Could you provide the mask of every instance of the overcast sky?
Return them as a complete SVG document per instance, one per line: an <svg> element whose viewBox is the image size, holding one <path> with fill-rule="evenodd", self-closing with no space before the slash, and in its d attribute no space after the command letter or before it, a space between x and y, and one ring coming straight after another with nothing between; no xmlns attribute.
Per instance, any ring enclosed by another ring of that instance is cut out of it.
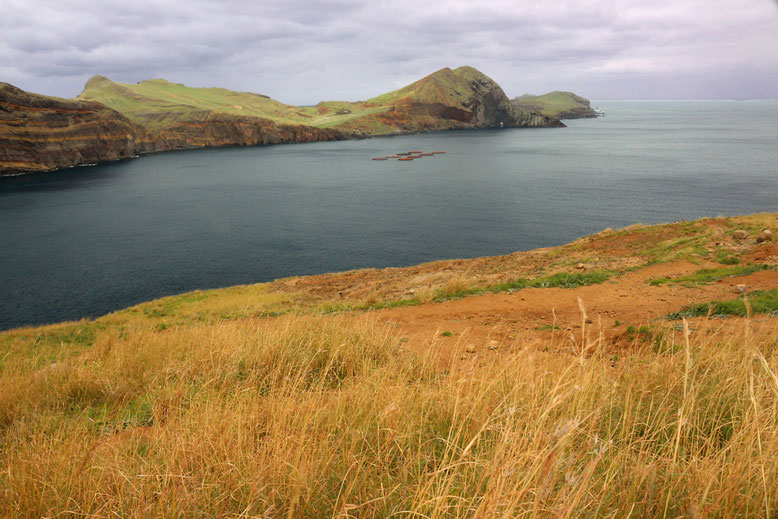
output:
<svg viewBox="0 0 778 519"><path fill-rule="evenodd" d="M362 100L402 86L443 67L474 66L497 81L509 96L567 89L593 99L778 98L778 2L774 0L493 0L382 0L370 1L348 0L0 0L0 80L37 93L67 97L77 96L88 78L99 73L117 81L132 83L159 77L193 86L215 86L262 93L289 104L314 104L321 100Z"/></svg>

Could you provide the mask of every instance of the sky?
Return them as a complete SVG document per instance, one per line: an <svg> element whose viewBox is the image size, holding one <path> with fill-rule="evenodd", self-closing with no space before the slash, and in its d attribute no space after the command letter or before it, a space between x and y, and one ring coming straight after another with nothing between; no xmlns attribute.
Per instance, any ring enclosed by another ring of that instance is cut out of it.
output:
<svg viewBox="0 0 778 519"><path fill-rule="evenodd" d="M363 100L411 83L443 67L473 66L498 82L510 97L566 89L592 99L721 99L778 98L778 0L492 0L377 0L373 1L339 0L0 0L0 80L33 92L62 97L76 97L89 77L99 74L127 84L158 77L196 87L218 86L235 90L261 93L290 104L314 104L322 100Z"/></svg>

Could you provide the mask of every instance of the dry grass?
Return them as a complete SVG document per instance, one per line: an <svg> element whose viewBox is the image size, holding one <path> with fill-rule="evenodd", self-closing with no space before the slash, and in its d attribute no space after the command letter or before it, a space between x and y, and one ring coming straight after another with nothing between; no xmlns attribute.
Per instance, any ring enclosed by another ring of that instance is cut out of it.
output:
<svg viewBox="0 0 778 519"><path fill-rule="evenodd" d="M548 352L518 348L488 361L472 355L458 356L445 367L402 349L401 342L368 316L286 316L274 319L244 319L155 330L145 326L96 329L74 354L65 351L66 342L81 335L73 332L41 356L3 341L0 387L0 510L2 517L92 516L97 517L429 517L772 517L778 507L778 325L756 342L746 327L738 337L666 335L681 347L653 349L638 348L617 358L590 342L584 347L548 343Z"/></svg>

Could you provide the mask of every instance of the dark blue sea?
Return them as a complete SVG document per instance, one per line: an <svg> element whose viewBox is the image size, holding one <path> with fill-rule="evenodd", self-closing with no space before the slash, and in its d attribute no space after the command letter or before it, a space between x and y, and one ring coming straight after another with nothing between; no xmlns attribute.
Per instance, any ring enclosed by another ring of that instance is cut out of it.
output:
<svg viewBox="0 0 778 519"><path fill-rule="evenodd" d="M158 297L192 290L266 281L282 277L369 267L403 266L444 258L466 258L562 244L605 228L722 215L778 211L778 101L598 102L606 117L567 121L568 128L455 131L353 141L171 152L97 166L0 179L0 329L95 316ZM447 153L407 162L370 160L374 157L412 150L443 150Z"/></svg>

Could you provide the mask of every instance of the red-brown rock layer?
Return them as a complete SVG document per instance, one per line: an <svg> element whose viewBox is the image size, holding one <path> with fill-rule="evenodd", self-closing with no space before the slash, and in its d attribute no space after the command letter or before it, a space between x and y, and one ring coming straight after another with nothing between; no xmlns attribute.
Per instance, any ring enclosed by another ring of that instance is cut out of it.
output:
<svg viewBox="0 0 778 519"><path fill-rule="evenodd" d="M31 94L6 83L0 83L0 174L10 174L57 169L82 164L121 159L149 151L151 146L145 130L119 113L96 102L72 101Z"/></svg>

